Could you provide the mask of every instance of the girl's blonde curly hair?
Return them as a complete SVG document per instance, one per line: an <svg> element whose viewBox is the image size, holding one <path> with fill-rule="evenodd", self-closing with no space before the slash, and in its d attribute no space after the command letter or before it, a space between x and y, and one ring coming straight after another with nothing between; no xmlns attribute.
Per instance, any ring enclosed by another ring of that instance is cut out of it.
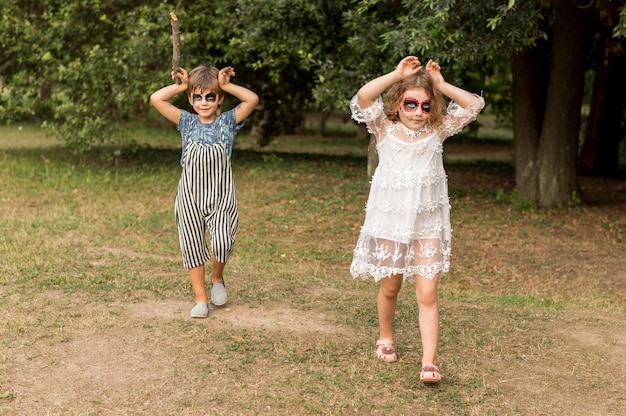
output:
<svg viewBox="0 0 626 416"><path fill-rule="evenodd" d="M435 90L433 80L423 67L421 70L414 75L406 78L394 84L383 97L384 113L389 120L395 122L399 121L399 113L401 106L401 101L406 91L410 89L423 88L430 100L430 115L427 120L427 126L434 128L438 127L443 121L445 107L445 103L442 94Z"/></svg>

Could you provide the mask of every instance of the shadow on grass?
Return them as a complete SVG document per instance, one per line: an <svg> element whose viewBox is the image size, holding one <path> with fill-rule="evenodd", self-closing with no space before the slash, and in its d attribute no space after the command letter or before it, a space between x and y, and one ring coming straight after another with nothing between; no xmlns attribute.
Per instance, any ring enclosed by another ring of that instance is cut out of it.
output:
<svg viewBox="0 0 626 416"><path fill-rule="evenodd" d="M68 149L60 145L50 146L43 148L7 148L0 151L0 155L28 159L35 161L40 160L59 162L80 165L111 167L146 165L158 165L167 166L179 163L181 150L177 147L157 147L143 144L131 145L125 146L98 146L83 154L74 154ZM311 161L323 161L353 164L366 166L367 156L348 154L327 154L319 152L300 151L274 151L234 148L232 156L233 162L239 164L253 164L266 163L273 160L278 160L288 163L301 163ZM512 164L508 162L483 160L465 160L463 161L445 161L446 167L464 170L483 170L487 172L515 172Z"/></svg>
<svg viewBox="0 0 626 416"><path fill-rule="evenodd" d="M84 154L75 154L60 144L41 147L10 146L0 150L0 159L19 159L34 166L41 164L94 169L105 172L144 170L180 169L180 148L176 146L154 146L146 144L131 143L126 145L96 146L90 151ZM275 172L332 170L338 173L345 169L355 172L361 170L366 176L367 160L366 155L323 153L323 147L305 147L301 151L292 147L285 151L279 150L233 149L232 160L235 171L258 168L269 169ZM477 194L490 197L513 195L516 188L514 163L509 160L487 160L488 152L482 155L479 151L475 159L446 159L444 163L449 177L450 196L454 198L465 197ZM613 205L626 203L626 176L622 175L614 178L586 177L579 177L582 194L582 199L585 205ZM505 142L498 140L475 139L465 136L461 136L450 143L462 149L472 146L477 149L488 147L492 149L507 146Z"/></svg>

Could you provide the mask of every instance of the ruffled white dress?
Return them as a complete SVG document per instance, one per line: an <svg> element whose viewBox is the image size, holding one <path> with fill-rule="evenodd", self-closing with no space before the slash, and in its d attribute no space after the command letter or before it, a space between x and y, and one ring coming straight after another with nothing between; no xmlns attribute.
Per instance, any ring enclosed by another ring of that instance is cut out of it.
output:
<svg viewBox="0 0 626 416"><path fill-rule="evenodd" d="M438 275L447 272L450 266L451 242L450 207L446 174L443 163L443 143L445 139L459 132L468 124L473 121L484 106L483 97L479 108L463 108L454 102L449 103L443 124L436 129L413 131L400 122L391 122L384 114L382 100L380 96L370 108L361 109L356 96L351 101L352 118L358 122L365 123L369 132L375 136L379 162L372 179L365 218L355 249L350 271L354 278L372 278L376 281L392 275L403 274L405 282L414 282L416 274L431 280Z"/></svg>

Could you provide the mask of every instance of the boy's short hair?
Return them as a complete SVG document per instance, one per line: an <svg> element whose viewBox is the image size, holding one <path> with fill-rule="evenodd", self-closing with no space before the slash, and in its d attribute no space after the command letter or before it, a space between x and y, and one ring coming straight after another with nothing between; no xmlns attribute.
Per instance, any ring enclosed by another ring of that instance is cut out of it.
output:
<svg viewBox="0 0 626 416"><path fill-rule="evenodd" d="M203 91L214 92L218 96L223 96L224 94L219 85L218 77L219 69L215 67L206 65L200 65L191 70L188 75L188 88L187 92L190 97L192 93L199 88Z"/></svg>

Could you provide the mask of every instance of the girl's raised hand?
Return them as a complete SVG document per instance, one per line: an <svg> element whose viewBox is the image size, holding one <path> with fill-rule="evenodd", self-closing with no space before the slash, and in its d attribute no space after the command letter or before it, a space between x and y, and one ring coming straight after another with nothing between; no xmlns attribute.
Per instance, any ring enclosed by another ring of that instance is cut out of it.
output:
<svg viewBox="0 0 626 416"><path fill-rule="evenodd" d="M438 63L434 62L432 59L427 62L426 66L426 70L433 80L436 86L437 85L445 82L443 75L441 73L441 68Z"/></svg>
<svg viewBox="0 0 626 416"><path fill-rule="evenodd" d="M422 67L422 66L418 58L414 56L407 56L400 61L396 68L396 72L401 80L403 79L417 73Z"/></svg>
<svg viewBox="0 0 626 416"><path fill-rule="evenodd" d="M230 82L230 78L236 75L235 72L234 68L230 66L221 69L218 74L218 82L221 88Z"/></svg>

